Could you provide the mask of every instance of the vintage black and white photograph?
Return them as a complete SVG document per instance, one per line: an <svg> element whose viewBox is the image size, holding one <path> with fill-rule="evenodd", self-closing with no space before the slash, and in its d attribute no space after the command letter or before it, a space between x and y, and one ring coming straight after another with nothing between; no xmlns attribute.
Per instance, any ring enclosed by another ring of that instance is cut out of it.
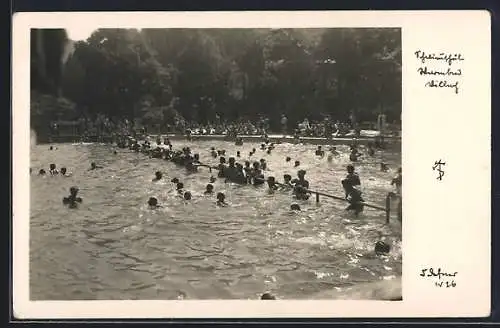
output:
<svg viewBox="0 0 500 328"><path fill-rule="evenodd" d="M30 137L29 297L31 301L63 300L371 300L402 301L402 245L402 53L401 28L95 28L91 29L67 28L31 28Z"/></svg>

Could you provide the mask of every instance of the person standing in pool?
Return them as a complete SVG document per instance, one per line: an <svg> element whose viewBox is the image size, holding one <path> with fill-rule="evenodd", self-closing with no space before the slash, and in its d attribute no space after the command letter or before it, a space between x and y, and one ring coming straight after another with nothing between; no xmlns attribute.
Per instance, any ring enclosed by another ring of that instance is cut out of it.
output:
<svg viewBox="0 0 500 328"><path fill-rule="evenodd" d="M356 217L362 212L364 208L364 203L363 205L364 200L362 197L362 192L353 186L349 180L343 180L342 183L347 195L346 198L349 202L350 205L346 208L346 211L354 211Z"/></svg>
<svg viewBox="0 0 500 328"><path fill-rule="evenodd" d="M323 152L322 147L320 144L317 148L316 152L315 150L315 155L318 156L319 156L323 157L324 155L324 150Z"/></svg>
<svg viewBox="0 0 500 328"><path fill-rule="evenodd" d="M305 179L306 170L299 170L297 174L299 179L295 179L291 182L294 184L294 191L295 197L298 199L305 200L309 199L310 193L308 190L309 186L309 182Z"/></svg>
<svg viewBox="0 0 500 328"><path fill-rule="evenodd" d="M343 186L344 186L348 184L353 187L360 186L361 184L360 178L353 165L347 165L347 172L348 172L345 179L341 181ZM348 196L348 192L346 189L346 199Z"/></svg>
<svg viewBox="0 0 500 328"><path fill-rule="evenodd" d="M54 164L50 164L49 167L49 172L51 175L55 175L59 174L58 170L56 169L56 165Z"/></svg>
<svg viewBox="0 0 500 328"><path fill-rule="evenodd" d="M223 178L225 177L225 173L226 165L225 166L226 161L224 157L220 157L219 164L217 167L218 171L218 176L219 178Z"/></svg>

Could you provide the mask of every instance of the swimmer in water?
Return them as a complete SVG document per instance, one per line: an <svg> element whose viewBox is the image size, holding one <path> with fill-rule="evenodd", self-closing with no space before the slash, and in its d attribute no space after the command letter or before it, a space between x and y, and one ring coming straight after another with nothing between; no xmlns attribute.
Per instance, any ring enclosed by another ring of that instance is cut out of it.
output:
<svg viewBox="0 0 500 328"><path fill-rule="evenodd" d="M176 185L176 189L179 195L183 195L184 191L183 192L184 187L183 183L179 182Z"/></svg>
<svg viewBox="0 0 500 328"><path fill-rule="evenodd" d="M384 254L388 254L389 253L391 248L389 244L383 241L377 241L374 248L374 252L378 255Z"/></svg>
<svg viewBox="0 0 500 328"><path fill-rule="evenodd" d="M114 155L117 155L117 151L115 149L113 152Z"/></svg>
<svg viewBox="0 0 500 328"><path fill-rule="evenodd" d="M358 161L358 159L361 155L357 150L356 148L352 148L351 151L350 155L349 156L350 161L354 162Z"/></svg>
<svg viewBox="0 0 500 328"><path fill-rule="evenodd" d="M160 204L159 206L158 201L156 197L150 197L148 201L148 205L150 209L154 209L160 207Z"/></svg>
<svg viewBox="0 0 500 328"><path fill-rule="evenodd" d="M175 184L178 184L179 183L179 179L177 178L173 178L172 180L171 178L171 182Z"/></svg>
<svg viewBox="0 0 500 328"><path fill-rule="evenodd" d="M318 156L319 156L323 157L324 155L324 151L322 150L322 146L318 146L316 152L315 150L315 155Z"/></svg>
<svg viewBox="0 0 500 328"><path fill-rule="evenodd" d="M269 148L266 153L269 154L271 154L271 149Z"/></svg>
<svg viewBox="0 0 500 328"><path fill-rule="evenodd" d="M153 183L154 182L158 181L162 179L162 172L158 171L156 171L155 174L155 178L152 179Z"/></svg>
<svg viewBox="0 0 500 328"><path fill-rule="evenodd" d="M216 180L217 179L213 176L212 175L209 179L210 183L214 183Z"/></svg>
<svg viewBox="0 0 500 328"><path fill-rule="evenodd" d="M60 171L60 174L63 176L68 177L72 175L72 173L71 172L67 172L67 168L66 167L62 167Z"/></svg>
<svg viewBox="0 0 500 328"><path fill-rule="evenodd" d="M240 151L237 151L237 152L236 156L239 157L241 157L241 155Z"/></svg>
<svg viewBox="0 0 500 328"><path fill-rule="evenodd" d="M215 187L211 184L207 184L206 189L204 193L205 195L209 195L213 194L214 188Z"/></svg>
<svg viewBox="0 0 500 328"><path fill-rule="evenodd" d="M69 208L76 208L78 207L78 203L82 203L82 198L77 196L79 189L76 187L71 187L70 190L70 194L68 197L64 197L63 200L63 204L68 205Z"/></svg>
<svg viewBox="0 0 500 328"><path fill-rule="evenodd" d="M265 160L266 159L261 159L260 162L260 168L261 166L262 170L266 170L267 168L267 164Z"/></svg>
<svg viewBox="0 0 500 328"><path fill-rule="evenodd" d="M54 164L50 164L49 168L49 172L51 175L55 175L59 174L58 170L56 169L56 165Z"/></svg>
<svg viewBox="0 0 500 328"><path fill-rule="evenodd" d="M334 156L338 156L339 154L335 146L334 146L330 148L330 153Z"/></svg>
<svg viewBox="0 0 500 328"><path fill-rule="evenodd" d="M387 164L382 162L381 164L380 162L380 168L381 172L387 172L388 170L388 166Z"/></svg>
<svg viewBox="0 0 500 328"><path fill-rule="evenodd" d="M329 153L327 158L328 162L332 162L334 156L338 156L339 154L336 149L336 147L332 147L331 149L330 147L330 153Z"/></svg>
<svg viewBox="0 0 500 328"><path fill-rule="evenodd" d="M295 161L294 166L295 167L301 166L300 165L300 161L296 160L298 161Z"/></svg>
<svg viewBox="0 0 500 328"><path fill-rule="evenodd" d="M253 168L251 172L251 176L254 187L255 186L263 184L265 182L264 177L264 175L260 167L260 163L258 162L254 162L253 164Z"/></svg>
<svg viewBox="0 0 500 328"><path fill-rule="evenodd" d="M289 190L293 188L293 186L291 182L292 178L291 175L287 174L284 174L283 179L284 177L284 182L281 187L282 187L282 190Z"/></svg>
<svg viewBox="0 0 500 328"><path fill-rule="evenodd" d="M275 181L275 178L271 176L269 178L268 176L267 182L269 189L268 188L269 193L274 193L277 189L278 191L278 186Z"/></svg>
<svg viewBox="0 0 500 328"><path fill-rule="evenodd" d="M217 194L217 200L216 204L219 206L220 206L224 207L228 205L225 201L225 194L221 192L220 192L218 193Z"/></svg>
<svg viewBox="0 0 500 328"><path fill-rule="evenodd" d="M288 155L285 160L286 162L290 162L291 160L291 159Z"/></svg>
<svg viewBox="0 0 500 328"><path fill-rule="evenodd" d="M293 204L291 204L290 209L290 210L295 211L301 211L301 209L299 205L295 203Z"/></svg>
<svg viewBox="0 0 500 328"><path fill-rule="evenodd" d="M265 150L266 147L265 144L261 144L261 145L260 149L263 150Z"/></svg>
<svg viewBox="0 0 500 328"><path fill-rule="evenodd" d="M97 164L94 162L91 163L91 168L88 170L94 170L102 168L102 166L95 165Z"/></svg>
<svg viewBox="0 0 500 328"><path fill-rule="evenodd" d="M261 299L262 300L276 300L276 297L270 293L266 292L267 293L262 294Z"/></svg>
<svg viewBox="0 0 500 328"><path fill-rule="evenodd" d="M183 195L184 200L191 200L192 196L192 194L188 191L186 191Z"/></svg>
<svg viewBox="0 0 500 328"><path fill-rule="evenodd" d="M370 143L368 143L368 153L370 157L373 157L375 154L375 148L374 150L373 145L370 141Z"/></svg>
<svg viewBox="0 0 500 328"><path fill-rule="evenodd" d="M43 169L40 169L38 175L45 175L46 173L47 172Z"/></svg>
<svg viewBox="0 0 500 328"><path fill-rule="evenodd" d="M402 167L398 168L397 175L392 179L391 184L393 186L395 186L396 190L395 194L399 196L401 195L402 183Z"/></svg>

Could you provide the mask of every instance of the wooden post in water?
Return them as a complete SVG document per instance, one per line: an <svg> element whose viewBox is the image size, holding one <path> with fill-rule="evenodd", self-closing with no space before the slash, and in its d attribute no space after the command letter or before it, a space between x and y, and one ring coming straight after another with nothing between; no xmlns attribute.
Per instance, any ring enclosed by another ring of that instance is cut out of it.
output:
<svg viewBox="0 0 500 328"><path fill-rule="evenodd" d="M316 192L316 203L319 203L319 193Z"/></svg>
<svg viewBox="0 0 500 328"><path fill-rule="evenodd" d="M388 193L386 197L386 224L389 224L390 220L390 215L391 197L391 193Z"/></svg>

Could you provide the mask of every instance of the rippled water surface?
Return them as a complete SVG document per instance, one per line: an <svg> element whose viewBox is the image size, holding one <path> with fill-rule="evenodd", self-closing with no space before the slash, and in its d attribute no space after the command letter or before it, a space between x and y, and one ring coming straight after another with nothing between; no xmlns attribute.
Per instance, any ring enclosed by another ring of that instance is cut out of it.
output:
<svg viewBox="0 0 500 328"><path fill-rule="evenodd" d="M185 170L163 160L149 159L145 155L119 149L113 154L113 146L100 144L59 144L55 150L48 150L48 145L33 146L31 153L31 175L30 290L32 300L71 300L180 299L256 299L266 289L285 299L314 298L315 294L325 289L342 288L365 282L377 281L401 275L401 231L396 222L384 226L386 213L368 208L357 218L345 212L346 202L323 198L316 204L314 197L307 201L300 201L302 212L290 212L289 207L294 201L289 193L281 192L269 195L265 186L259 187L226 184L219 178L215 184L215 192L225 191L230 207L217 208L214 197L203 196L203 192L210 176L207 168L201 168L199 173L187 175ZM265 158L269 166L266 175L273 175L281 182L284 172L295 176L294 160L300 159L311 189L343 196L340 180L344 177L348 158L346 145L337 147L343 154L329 163L326 158L314 157L314 145L281 144L269 155L259 149L253 158ZM384 160L390 164L390 173L379 172L380 153L356 165L362 180L365 201L384 207L385 194L391 190L390 181L400 163L400 154L384 153ZM174 142L174 149L189 146L201 155L201 161L214 164L219 160L209 157L209 148L227 149L226 158L240 150L245 159L252 148L260 145L248 143L239 147L226 142L197 141L192 143ZM63 206L61 200L73 185L79 186L83 203L76 211ZM190 202L177 197L169 180L177 176L194 195ZM50 162L74 172L71 177L35 175L40 168L48 169ZM373 256L374 243L383 237L394 246L388 256ZM156 196L164 207L150 211L145 204L150 196ZM154 183L150 180L158 169L164 172L164 181ZM88 172L92 160L105 168ZM291 156L293 161L286 163L285 156Z"/></svg>

